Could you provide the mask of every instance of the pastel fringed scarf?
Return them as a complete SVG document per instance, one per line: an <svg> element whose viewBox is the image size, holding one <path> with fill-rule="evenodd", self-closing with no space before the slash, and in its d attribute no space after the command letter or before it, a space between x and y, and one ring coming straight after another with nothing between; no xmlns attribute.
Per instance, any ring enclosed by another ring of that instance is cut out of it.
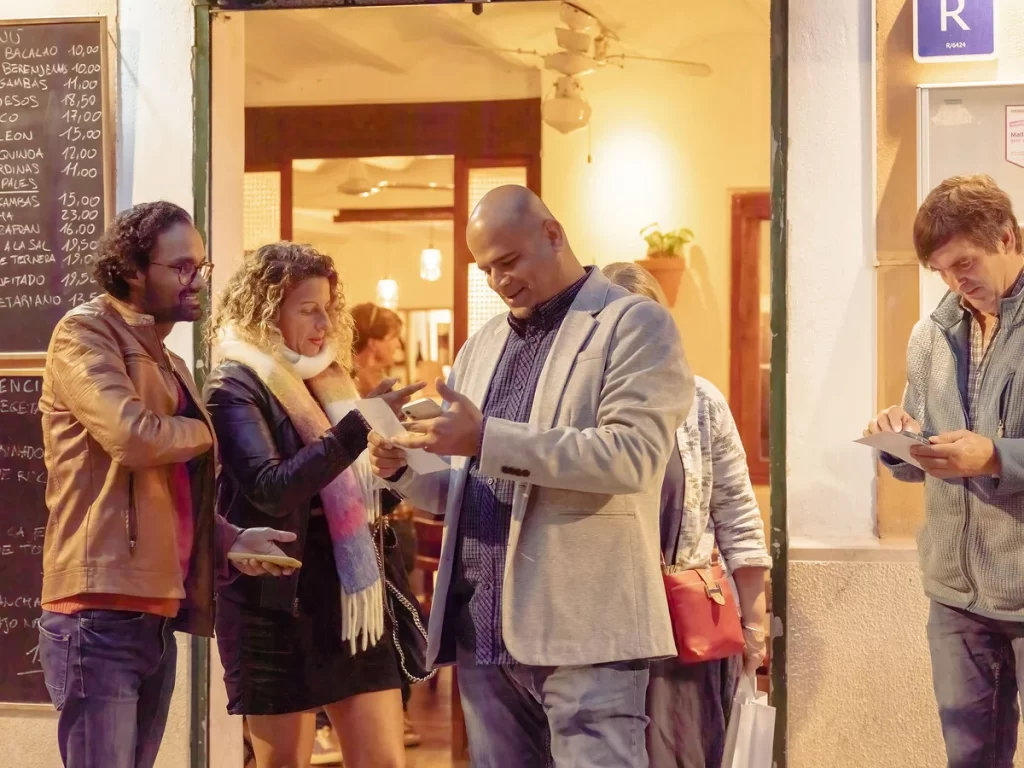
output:
<svg viewBox="0 0 1024 768"><path fill-rule="evenodd" d="M349 642L352 653L374 645L383 634L383 593L373 540L368 526L375 514L372 492L372 477L365 453L319 492L331 538L335 563L341 587L342 639ZM326 348L316 357L301 356L283 346L277 355L272 355L241 339L232 328L221 332L217 349L221 358L236 361L251 368L279 401L306 445L314 442L352 410L358 397L353 381L335 360L333 350Z"/></svg>

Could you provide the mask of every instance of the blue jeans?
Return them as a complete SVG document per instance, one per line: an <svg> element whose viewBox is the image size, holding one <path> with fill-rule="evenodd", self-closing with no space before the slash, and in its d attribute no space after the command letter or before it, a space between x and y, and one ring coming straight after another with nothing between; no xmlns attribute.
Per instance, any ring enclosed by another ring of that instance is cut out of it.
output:
<svg viewBox="0 0 1024 768"><path fill-rule="evenodd" d="M591 768L648 768L645 734L646 725L645 702L649 673L647 660L574 667L540 667L516 664L504 666L479 666L472 660L472 652L458 648L458 680L473 768L530 768L584 766Z"/></svg>
<svg viewBox="0 0 1024 768"><path fill-rule="evenodd" d="M1020 716L1018 697L1024 683L1024 622L1011 622L988 619L966 611L948 607L933 601L931 605L927 631L932 662L933 684L938 705L949 768L1012 768Z"/></svg>
<svg viewBox="0 0 1024 768"><path fill-rule="evenodd" d="M175 680L177 648L166 619L142 613L101 610L87 610L71 616L44 611L39 624L39 655L48 692L59 715L58 738L61 757L65 768L152 768L163 736Z"/></svg>

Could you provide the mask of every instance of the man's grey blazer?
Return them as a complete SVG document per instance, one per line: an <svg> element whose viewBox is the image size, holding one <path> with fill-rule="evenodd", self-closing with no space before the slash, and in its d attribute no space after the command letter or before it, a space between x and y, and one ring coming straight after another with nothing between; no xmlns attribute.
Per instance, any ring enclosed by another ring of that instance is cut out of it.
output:
<svg viewBox="0 0 1024 768"><path fill-rule="evenodd" d="M480 474L516 482L503 586L502 629L507 651L520 663L543 666L583 665L676 655L660 568L659 505L663 476L676 431L691 407L695 387L672 316L662 306L612 285L599 270L593 269L563 321L539 381L529 424L488 418L481 451ZM438 657L469 459L453 457L450 471L421 476L408 470L393 486L417 507L445 515L444 537L429 625L428 663L445 665L455 659ZM457 357L449 384L481 407L510 331L506 315L499 315L470 338Z"/></svg>

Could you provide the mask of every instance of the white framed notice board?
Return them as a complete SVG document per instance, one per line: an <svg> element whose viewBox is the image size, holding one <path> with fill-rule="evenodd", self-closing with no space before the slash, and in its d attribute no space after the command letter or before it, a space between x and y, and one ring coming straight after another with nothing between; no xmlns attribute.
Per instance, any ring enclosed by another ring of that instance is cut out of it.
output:
<svg viewBox="0 0 1024 768"><path fill-rule="evenodd" d="M1010 196L1019 220L1024 213L1024 82L984 82L970 83L919 85L917 89L918 155L918 204L943 180L951 176L982 173L990 175ZM931 314L947 290L940 278L922 268L920 276L920 315L925 318Z"/></svg>

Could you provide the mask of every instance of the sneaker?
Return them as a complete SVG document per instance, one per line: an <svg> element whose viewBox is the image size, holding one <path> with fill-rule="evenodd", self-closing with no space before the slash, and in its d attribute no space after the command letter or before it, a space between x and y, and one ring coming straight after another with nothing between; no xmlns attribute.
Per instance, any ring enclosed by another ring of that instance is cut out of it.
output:
<svg viewBox="0 0 1024 768"><path fill-rule="evenodd" d="M317 729L310 764L311 766L342 765L342 755L338 741L331 727L327 726Z"/></svg>
<svg viewBox="0 0 1024 768"><path fill-rule="evenodd" d="M422 737L414 728L407 714L404 717L404 747L416 747L420 745L422 741Z"/></svg>

